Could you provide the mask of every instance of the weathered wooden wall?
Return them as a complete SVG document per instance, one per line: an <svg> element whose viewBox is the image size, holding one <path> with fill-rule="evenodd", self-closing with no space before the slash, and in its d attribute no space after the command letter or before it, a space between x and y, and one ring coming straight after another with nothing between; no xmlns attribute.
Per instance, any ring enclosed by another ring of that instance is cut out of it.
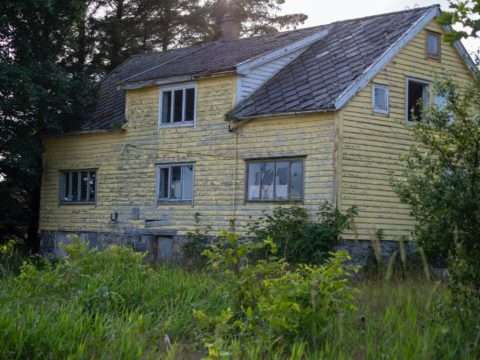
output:
<svg viewBox="0 0 480 360"><path fill-rule="evenodd" d="M223 116L232 108L235 99L236 79L231 76L198 81L198 95L197 121L195 127L167 128L158 128L159 88L154 88L132 91L128 94L128 126L126 131L108 134L68 136L48 139L46 144L41 216L41 229L47 231L120 231L145 227L145 220L151 220L148 226L176 230L181 234L194 229L194 215L198 213L202 225L211 225L215 231L228 228L230 221L234 219L240 229L249 221L249 217L255 217L272 208L272 204L245 204L245 159L284 156L305 156L305 205L313 211L325 200L334 201L335 123L335 113L259 120L248 123L233 132L229 132ZM166 162L195 162L194 204L157 205L155 164ZM98 196L96 205L60 205L58 199L59 173L62 169L98 168ZM114 211L119 212L119 224L110 223L110 214ZM132 208L140 208L140 220L132 220Z"/></svg>
<svg viewBox="0 0 480 360"><path fill-rule="evenodd" d="M437 79L450 78L461 85L471 80L471 74L454 48L446 43L442 44L441 62L426 58L426 31L424 30L400 52L390 64L340 112L339 136L341 137L341 164L339 177L340 191L339 200L343 209L355 205L359 207L360 215L356 220L357 234L350 234L351 237L367 240L374 238L377 230L383 230L385 239L398 240L404 237L409 238L414 226L414 221L409 215L409 208L401 203L391 187L392 176L398 176L401 166L400 157L407 153L412 143L412 127L405 121L406 105L406 78L412 77L434 82ZM390 90L390 112L389 116L374 114L372 106L372 83L387 85ZM433 21L427 28L441 33L442 28Z"/></svg>

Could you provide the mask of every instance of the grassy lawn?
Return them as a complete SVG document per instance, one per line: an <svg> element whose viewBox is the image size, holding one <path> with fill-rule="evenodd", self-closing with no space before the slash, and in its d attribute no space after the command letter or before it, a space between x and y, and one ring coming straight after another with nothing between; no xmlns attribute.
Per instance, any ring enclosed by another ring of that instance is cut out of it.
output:
<svg viewBox="0 0 480 360"><path fill-rule="evenodd" d="M144 265L140 256L125 249L118 248L92 255L73 254L70 261L53 266L46 263L25 266L19 275L4 275L0 280L0 359L198 359L207 355L202 339L204 334L193 315L194 309L214 314L230 306L232 299L219 290L219 280L210 274L202 272L190 272L179 268L162 266L154 268ZM352 315L338 319L334 330L326 335L326 341L315 351L306 351L300 343L289 355L267 354L270 359L466 359L475 357L463 345L462 334L455 323L449 324L436 320L436 308L448 294L444 286L419 277L405 280L364 280L355 284L357 309ZM251 358L266 358L248 344L236 344L224 358L242 359Z"/></svg>

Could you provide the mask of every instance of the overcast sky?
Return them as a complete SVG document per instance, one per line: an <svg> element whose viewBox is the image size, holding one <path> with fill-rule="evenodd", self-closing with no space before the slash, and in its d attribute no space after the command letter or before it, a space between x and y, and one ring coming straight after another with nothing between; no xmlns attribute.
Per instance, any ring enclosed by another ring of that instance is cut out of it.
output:
<svg viewBox="0 0 480 360"><path fill-rule="evenodd" d="M328 1L318 0L286 0L282 12L287 13L292 13L301 12L307 14L309 18L304 26L314 26L328 23L339 20L348 19L389 12L403 10L410 8L422 6L427 6L435 4L440 4L444 9L448 9L448 0L435 1L429 0L371 0L367 1L353 0L332 0ZM480 40L467 40L465 43L469 51L473 52L480 49Z"/></svg>

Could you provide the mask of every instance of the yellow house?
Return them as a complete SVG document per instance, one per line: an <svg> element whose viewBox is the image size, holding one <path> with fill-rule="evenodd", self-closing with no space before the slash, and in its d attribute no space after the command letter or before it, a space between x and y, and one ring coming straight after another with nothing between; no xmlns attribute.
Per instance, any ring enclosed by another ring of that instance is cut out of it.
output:
<svg viewBox="0 0 480 360"><path fill-rule="evenodd" d="M434 6L334 23L312 28L245 39L235 39L235 30L225 29L228 38L187 48L134 56L116 69L103 81L96 110L80 131L46 139L41 208L42 247L47 251L56 251L69 234L77 234L95 244L129 243L140 249L151 243L159 244L161 256L171 256L189 231L198 226L211 226L213 235L226 228L243 233L249 220L280 205L299 204L314 212L326 200L343 210L354 205L360 209L355 231L345 236L348 247L367 246L381 229L387 242L411 237L414 224L407 206L401 204L391 186L391 178L400 170L400 159L412 143L411 129L420 113L419 102L432 103L439 100L432 91L432 83L437 79L448 78L460 84L470 81L474 64L460 43L449 45L441 37L446 30L436 22L440 7Z"/></svg>

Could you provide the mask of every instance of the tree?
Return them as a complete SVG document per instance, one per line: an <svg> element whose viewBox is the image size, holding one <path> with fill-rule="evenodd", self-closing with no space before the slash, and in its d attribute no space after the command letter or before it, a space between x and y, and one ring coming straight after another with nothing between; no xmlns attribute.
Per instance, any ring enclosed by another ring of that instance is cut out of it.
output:
<svg viewBox="0 0 480 360"><path fill-rule="evenodd" d="M0 55L0 171L2 177L0 184L0 193L2 197L0 208L0 239L14 235L25 238L28 246L33 251L38 251L38 221L41 177L42 171L42 136L48 132L58 132L75 127L92 97L89 87L89 79L78 73L74 73L66 62L70 50L65 45L73 25L84 10L85 2L81 0L5 0L0 3L0 41L2 48Z"/></svg>
<svg viewBox="0 0 480 360"><path fill-rule="evenodd" d="M419 243L426 251L430 258L449 257L452 274L459 280L454 282L475 290L478 296L480 289L480 271L478 267L480 256L480 80L478 73L474 83L466 89L459 88L448 82L436 85L437 93L445 99L445 104L440 107L434 107L425 114L425 120L415 126L414 133L417 145L413 146L405 161L402 179L396 182L395 187L402 201L411 207L413 215L417 221L416 236Z"/></svg>
<svg viewBox="0 0 480 360"><path fill-rule="evenodd" d="M228 12L242 24L242 36L251 36L272 33L286 29L294 28L304 23L308 17L304 14L299 14L279 15L278 13L285 0L238 0L234 1L226 0L209 0L204 4L210 14L208 32L210 39L217 39L221 37L221 21Z"/></svg>
<svg viewBox="0 0 480 360"><path fill-rule="evenodd" d="M450 11L444 11L439 18L439 22L444 25L460 25L463 29L446 34L446 38L451 42L470 37L478 37L480 30L480 0L456 0L450 1L449 5Z"/></svg>
<svg viewBox="0 0 480 360"><path fill-rule="evenodd" d="M167 50L173 47L189 45L199 42L219 39L221 35L221 22L227 12L234 16L242 25L242 35L247 36L269 33L297 26L305 21L307 16L302 14L284 15L277 14L285 0L241 0L237 1L217 0L208 0L202 2L198 0L96 0L105 15L92 19L92 25L98 46L93 57L95 65L102 71L110 71L132 55L142 52L153 50Z"/></svg>

